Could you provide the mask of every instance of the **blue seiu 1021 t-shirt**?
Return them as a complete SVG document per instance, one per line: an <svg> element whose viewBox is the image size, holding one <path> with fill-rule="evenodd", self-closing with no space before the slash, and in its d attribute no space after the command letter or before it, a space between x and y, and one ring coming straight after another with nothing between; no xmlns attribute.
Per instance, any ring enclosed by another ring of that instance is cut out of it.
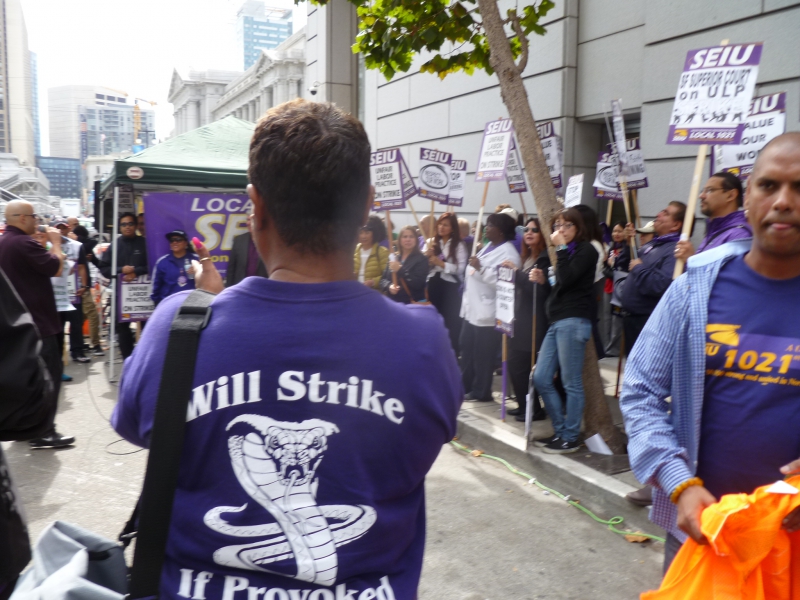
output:
<svg viewBox="0 0 800 600"><path fill-rule="evenodd" d="M706 334L706 378L698 461L698 476L702 478L707 489L718 498L727 493L751 493L758 487L783 478L780 467L800 457L800 311L797 306L800 295L800 277L787 280L768 279L752 270L744 261L744 255L731 260L721 269L710 296Z"/></svg>
<svg viewBox="0 0 800 600"><path fill-rule="evenodd" d="M295 284L249 277L216 297L209 326L202 332L187 421L184 447L161 586L161 598L202 598L208 600L410 600L415 598L422 564L425 535L424 478L444 444L453 437L463 394L459 370L441 317L433 307L400 305L354 281L319 284ZM119 434L136 445L148 445L171 320L187 294L182 292L165 299L155 311L136 350L126 362L112 424Z"/></svg>

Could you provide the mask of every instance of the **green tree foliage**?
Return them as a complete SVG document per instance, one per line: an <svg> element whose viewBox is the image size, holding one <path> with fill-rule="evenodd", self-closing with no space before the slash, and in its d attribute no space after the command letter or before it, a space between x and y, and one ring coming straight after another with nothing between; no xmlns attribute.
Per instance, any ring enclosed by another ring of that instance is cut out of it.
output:
<svg viewBox="0 0 800 600"><path fill-rule="evenodd" d="M492 75L493 71L489 61L490 52L476 0L444 1L437 0L349 0L356 6L360 29L352 51L363 54L367 68L378 70L389 80L398 72L407 72L411 66L414 55L424 52L434 53L433 57L421 66L421 71L438 74L440 78L461 70L471 75L477 68ZM505 22L511 26L509 41L515 59L522 56L521 63L527 61L528 36L532 34L544 35L546 30L539 22L555 4L552 0L541 0L525 7L508 9ZM322 5L328 0L315 0Z"/></svg>

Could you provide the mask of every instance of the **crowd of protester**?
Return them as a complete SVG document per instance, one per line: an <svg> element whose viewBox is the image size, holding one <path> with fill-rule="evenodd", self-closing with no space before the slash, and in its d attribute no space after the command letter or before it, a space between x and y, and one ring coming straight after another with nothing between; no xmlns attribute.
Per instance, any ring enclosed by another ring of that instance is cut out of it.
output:
<svg viewBox="0 0 800 600"><path fill-rule="evenodd" d="M631 355L621 400L634 472L646 486L634 500L654 505L654 520L668 530L667 566L687 536L702 542L699 512L726 492L748 492L772 478L800 470L797 409L789 406L788 387L771 407L755 387L742 396L765 409L747 432L757 438L756 425L770 431L782 447L768 440L740 442L727 433L753 411L731 405L726 381L704 382L706 324L744 323L762 300L769 299L772 311L757 318L751 334L781 336L784 316L794 325L800 246L786 231L800 226L800 136L787 133L766 147L753 173L747 199L737 176L715 172L702 189L700 209L708 219L705 237L697 249L681 237L687 206L670 201L651 222L637 229L632 223L601 224L594 210L583 204L558 211L550 224L522 216L505 204L474 226L451 211L393 231L379 214L363 215L372 202L367 164L369 145L360 123L333 106L297 100L273 109L257 126L251 148L248 193L256 208L247 233L234 239L226 284L198 353L200 380L225 381L233 370L280 382L279 400L309 399L325 418L352 425L358 436L319 420L312 425L331 434L341 432L355 452L325 459L350 473L351 504L397 510L397 518L377 524L385 539L408 533L408 568L391 580L396 589L413 590L421 562L421 538L410 534L423 503L420 483L443 443L454 435L455 415L461 402L492 402L502 339L495 312L499 266L515 271L515 321L507 358L514 418L523 420L529 400L534 420L551 419L553 435L534 440L548 454L577 452L586 398L582 372L590 339L598 356ZM0 285L16 289L20 301L10 311L27 308L42 340L38 353L44 366L29 382L42 399L40 424L17 427L36 449L61 447L75 442L54 427L68 324L71 360L82 363L103 355L89 264L108 280L115 271L125 282L150 274L157 308L139 353L130 323L117 322L118 344L127 366L112 424L127 440L147 446L171 316L189 289L222 290L197 280L207 274L184 230L167 233L170 250L149 269L142 214L126 213L119 218L120 235L98 256L97 242L76 222L41 223L29 202L15 201L6 205L6 230L0 238ZM184 487L175 497L187 507L205 493L206 464L191 456L183 458ZM190 565L199 551L179 528L193 513L187 509L171 527L176 551ZM187 434L208 445L222 424L218 409ZM284 402L269 417L294 422L307 418L299 402ZM425 338L424 346L385 376L391 357ZM405 456L402 481L389 483L378 471ZM374 349L353 358L368 376L352 368L340 353L345 339L347 348ZM337 152L308 154L309 167L289 158L316 146L337 147ZM375 546L368 572L386 572L385 553ZM693 257L687 276L672 284L676 261ZM165 576L177 590L176 556L168 556ZM347 406L361 410L340 413L339 390L347 388ZM76 290L66 301L59 293L74 275ZM800 529L800 516L794 514L785 526ZM296 341L263 347L262 339ZM84 343L83 320L89 320L89 344ZM227 486L217 486L220 506ZM698 412L697 394L707 402Z"/></svg>

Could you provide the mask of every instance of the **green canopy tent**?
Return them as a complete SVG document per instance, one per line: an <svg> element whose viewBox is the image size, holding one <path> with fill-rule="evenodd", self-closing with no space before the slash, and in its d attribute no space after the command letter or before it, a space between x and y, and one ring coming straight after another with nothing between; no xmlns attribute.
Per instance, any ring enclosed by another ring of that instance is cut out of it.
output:
<svg viewBox="0 0 800 600"><path fill-rule="evenodd" d="M109 196L115 184L131 184L138 190L228 190L232 189L243 190L247 184L248 152L255 125L249 122L231 116L185 133L124 159L115 161L113 170L101 186L100 196Z"/></svg>

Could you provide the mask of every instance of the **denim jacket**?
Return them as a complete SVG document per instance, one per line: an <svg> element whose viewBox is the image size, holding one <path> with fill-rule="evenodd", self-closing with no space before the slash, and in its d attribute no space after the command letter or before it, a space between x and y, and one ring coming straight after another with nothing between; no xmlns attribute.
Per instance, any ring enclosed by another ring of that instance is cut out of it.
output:
<svg viewBox="0 0 800 600"><path fill-rule="evenodd" d="M628 449L632 469L638 480L654 487L651 520L682 541L688 537L676 526L677 510L668 498L676 487L696 474L705 381L706 360L705 347L710 294L721 267L730 260L749 251L751 239L735 241L691 257L688 262L688 270L671 285L648 320L630 356L626 369L620 403L629 440Z"/></svg>

